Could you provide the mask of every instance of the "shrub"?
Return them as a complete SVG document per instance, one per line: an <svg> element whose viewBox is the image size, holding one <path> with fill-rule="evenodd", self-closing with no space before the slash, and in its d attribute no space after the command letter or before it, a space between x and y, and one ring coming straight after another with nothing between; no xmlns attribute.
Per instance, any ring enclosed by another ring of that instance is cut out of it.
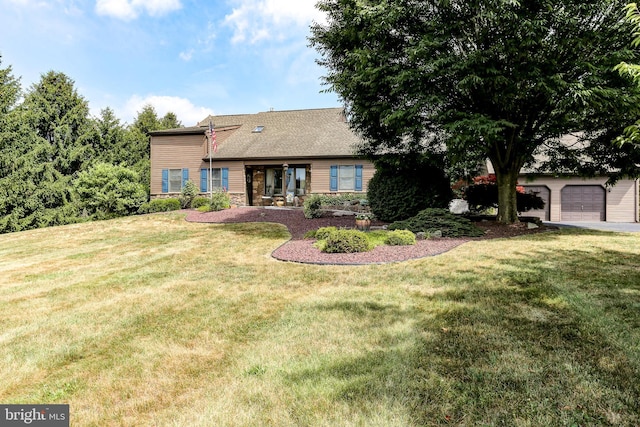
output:
<svg viewBox="0 0 640 427"><path fill-rule="evenodd" d="M321 251L329 253L345 253L364 252L369 250L370 246L367 237L365 233L357 230L339 229L330 233L325 240L325 244Z"/></svg>
<svg viewBox="0 0 640 427"><path fill-rule="evenodd" d="M321 216L320 208L323 200L323 196L319 194L313 194L304 199L303 210L304 216L309 219L313 218L317 218Z"/></svg>
<svg viewBox="0 0 640 427"><path fill-rule="evenodd" d="M182 208L185 209L193 207L193 201L199 193L199 189L191 180L187 180L181 191L179 198Z"/></svg>
<svg viewBox="0 0 640 427"><path fill-rule="evenodd" d="M138 174L132 170L125 167L102 163L98 163L88 170L80 172L74 183L80 202L79 208L84 211L93 218L101 219L129 215L137 212L141 205L147 201L147 194L144 187L140 182Z"/></svg>
<svg viewBox="0 0 640 427"><path fill-rule="evenodd" d="M192 208L197 209L204 206L210 206L210 201L208 197L195 197L192 201L191 206Z"/></svg>
<svg viewBox="0 0 640 427"><path fill-rule="evenodd" d="M446 208L452 196L449 180L442 169L425 160L405 158L394 158L388 157L383 160L376 161L376 171L369 183L367 197L372 211L379 220L390 222L405 219L413 216L423 209L428 208Z"/></svg>
<svg viewBox="0 0 640 427"><path fill-rule="evenodd" d="M331 233L337 231L337 228L334 226L329 226L327 227L322 227L316 230L315 233L315 238L319 240L326 240Z"/></svg>
<svg viewBox="0 0 640 427"><path fill-rule="evenodd" d="M164 199L154 199L149 202L145 203L139 208L138 213L144 214L145 213L151 213L172 211L181 209L181 204L179 200L175 198L168 198Z"/></svg>
<svg viewBox="0 0 640 427"><path fill-rule="evenodd" d="M521 192L516 192L517 200L516 198L517 208L518 212L526 212L530 210L537 209L543 209L545 205L544 200L540 197L536 195L531 193Z"/></svg>
<svg viewBox="0 0 640 427"><path fill-rule="evenodd" d="M443 237L477 237L483 235L483 231L472 223L469 219L452 214L448 209L437 209L430 208L421 211L413 217L406 220L394 222L388 226L388 230L409 230L414 233L423 232L427 232L431 235L434 230L440 230Z"/></svg>
<svg viewBox="0 0 640 427"><path fill-rule="evenodd" d="M386 236L385 240L385 244L393 246L416 245L416 235L412 232L408 230L401 230L397 230L389 231Z"/></svg>
<svg viewBox="0 0 640 427"><path fill-rule="evenodd" d="M230 198L228 193L223 191L217 191L212 193L210 202L210 206L212 211L218 211L230 208Z"/></svg>
<svg viewBox="0 0 640 427"><path fill-rule="evenodd" d="M488 174L490 175L481 176L474 178L474 183L468 186L464 193L464 197L467 201L471 210L478 212L491 208L498 208L498 189L495 174ZM516 200L518 212L525 212L534 209L544 209L544 201L538 196L526 192L523 186L516 186Z"/></svg>

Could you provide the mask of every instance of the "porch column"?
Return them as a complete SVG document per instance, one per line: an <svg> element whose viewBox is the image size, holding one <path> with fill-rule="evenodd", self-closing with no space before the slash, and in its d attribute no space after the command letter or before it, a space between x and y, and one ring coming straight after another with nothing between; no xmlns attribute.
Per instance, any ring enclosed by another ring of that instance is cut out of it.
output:
<svg viewBox="0 0 640 427"><path fill-rule="evenodd" d="M287 197L286 199L287 191L287 175L288 167L289 167L287 163L285 163L281 166L283 167L282 184L282 193L284 201L284 204L286 207L287 203Z"/></svg>

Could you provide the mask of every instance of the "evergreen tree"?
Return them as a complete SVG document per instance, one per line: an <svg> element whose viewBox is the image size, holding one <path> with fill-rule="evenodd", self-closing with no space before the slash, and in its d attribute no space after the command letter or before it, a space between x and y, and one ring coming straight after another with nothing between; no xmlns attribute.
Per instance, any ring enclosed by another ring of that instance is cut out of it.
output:
<svg viewBox="0 0 640 427"><path fill-rule="evenodd" d="M51 71L42 76L41 80L33 85L31 90L27 92L23 105L26 119L35 130L37 135L40 139L39 143L44 143L48 144L50 159L55 169L64 175L70 175L81 170L85 164L91 161L94 155L93 144L91 137L95 136L90 130L88 102L76 92L73 80L62 73Z"/></svg>

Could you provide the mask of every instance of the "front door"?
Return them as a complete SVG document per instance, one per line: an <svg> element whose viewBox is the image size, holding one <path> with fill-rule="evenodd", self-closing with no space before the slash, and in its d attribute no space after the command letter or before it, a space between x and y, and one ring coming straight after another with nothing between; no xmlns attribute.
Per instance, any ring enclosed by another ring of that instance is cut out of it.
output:
<svg viewBox="0 0 640 427"><path fill-rule="evenodd" d="M253 169L247 168L246 170L245 168L246 185L247 205L249 206L253 206Z"/></svg>

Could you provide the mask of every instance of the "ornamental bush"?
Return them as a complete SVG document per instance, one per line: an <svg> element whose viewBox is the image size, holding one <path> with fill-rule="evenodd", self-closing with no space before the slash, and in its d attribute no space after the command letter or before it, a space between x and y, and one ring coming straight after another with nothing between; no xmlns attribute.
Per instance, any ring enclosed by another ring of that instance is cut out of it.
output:
<svg viewBox="0 0 640 427"><path fill-rule="evenodd" d="M181 209L181 205L180 201L176 198L167 198L165 199L154 199L149 202L145 203L139 208L138 213L142 214L151 213L172 211Z"/></svg>
<svg viewBox="0 0 640 427"><path fill-rule="evenodd" d="M490 175L481 176L474 178L474 183L468 186L464 192L464 199L468 202L470 209L477 212L490 208L498 208L498 189L495 174L488 174ZM540 197L526 192L523 186L516 186L516 200L518 212L525 212L534 209L544 209L544 201Z"/></svg>
<svg viewBox="0 0 640 427"><path fill-rule="evenodd" d="M210 201L208 197L203 197L199 196L194 198L191 203L191 207L195 209L197 209L203 206L208 206L210 205Z"/></svg>
<svg viewBox="0 0 640 427"><path fill-rule="evenodd" d="M385 245L395 246L414 245L416 244L416 235L412 232L408 230L404 230L397 229L388 232L385 238Z"/></svg>
<svg viewBox="0 0 640 427"><path fill-rule="evenodd" d="M211 211L218 211L230 208L230 197L228 193L224 191L217 191L212 193L211 197L210 202Z"/></svg>
<svg viewBox="0 0 640 427"><path fill-rule="evenodd" d="M446 208L453 195L448 178L440 167L436 166L425 160L391 158L389 157L376 162L376 172L369 182L367 196L370 207L377 218L387 223L412 217L425 208Z"/></svg>
<svg viewBox="0 0 640 427"><path fill-rule="evenodd" d="M370 250L370 245L365 233L357 230L347 229L339 229L332 232L326 237L324 246L322 249L323 252L332 253L345 253L364 252Z"/></svg>
<svg viewBox="0 0 640 427"><path fill-rule="evenodd" d="M181 205L183 209L187 209L193 207L193 201L199 193L199 188L189 179L184 185L181 191L179 198Z"/></svg>
<svg viewBox="0 0 640 427"><path fill-rule="evenodd" d="M319 218L321 215L320 209L323 201L323 196L319 194L313 194L305 198L303 205L303 211L305 218L309 219L314 218Z"/></svg>
<svg viewBox="0 0 640 427"><path fill-rule="evenodd" d="M330 234L338 230L335 226L326 226L328 227L323 227L316 229L314 237L318 240L326 240Z"/></svg>
<svg viewBox="0 0 640 427"><path fill-rule="evenodd" d="M125 167L103 163L98 163L88 170L80 172L73 184L79 199L79 208L95 219L103 219L134 214L147 199L147 194L144 186L140 183L138 174L132 170Z"/></svg>
<svg viewBox="0 0 640 427"><path fill-rule="evenodd" d="M409 230L414 233L422 232L432 234L435 230L440 230L443 237L476 237L481 236L485 233L468 219L453 214L447 209L439 209L429 208L421 211L413 217L406 220L394 222L388 226L388 230Z"/></svg>

